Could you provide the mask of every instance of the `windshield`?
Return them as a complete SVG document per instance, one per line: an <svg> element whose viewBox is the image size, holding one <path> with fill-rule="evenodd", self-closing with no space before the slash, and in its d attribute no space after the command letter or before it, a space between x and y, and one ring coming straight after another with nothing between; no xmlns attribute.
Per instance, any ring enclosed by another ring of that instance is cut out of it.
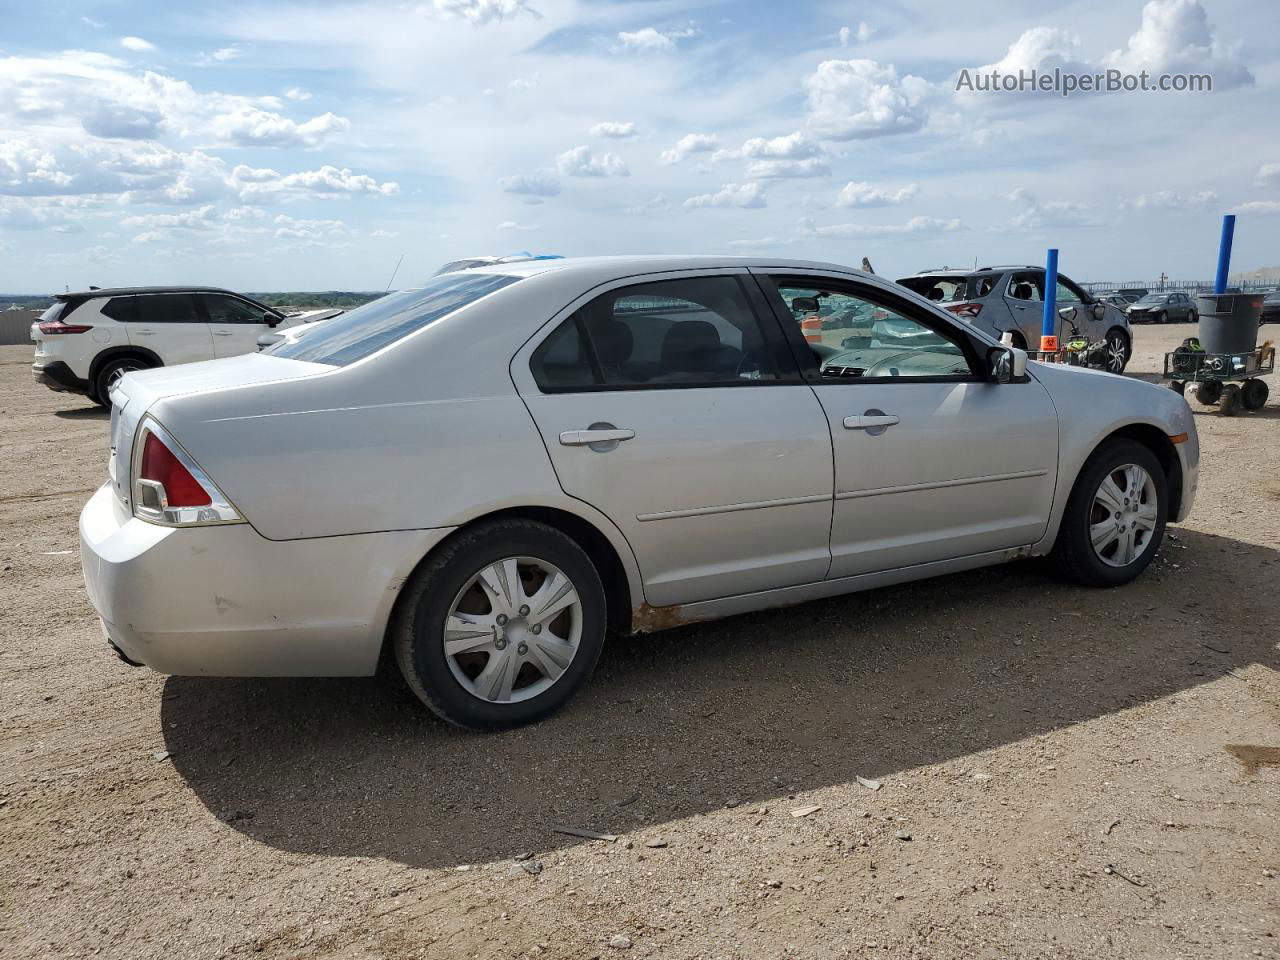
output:
<svg viewBox="0 0 1280 960"><path fill-rule="evenodd" d="M421 287L391 294L313 327L306 337L291 342L286 340L264 351L273 355L296 360L344 366L370 355L380 349L520 279L512 276L460 273L434 277Z"/></svg>
<svg viewBox="0 0 1280 960"><path fill-rule="evenodd" d="M1154 303L1163 302L1166 298L1167 294L1153 294L1144 295L1137 303Z"/></svg>

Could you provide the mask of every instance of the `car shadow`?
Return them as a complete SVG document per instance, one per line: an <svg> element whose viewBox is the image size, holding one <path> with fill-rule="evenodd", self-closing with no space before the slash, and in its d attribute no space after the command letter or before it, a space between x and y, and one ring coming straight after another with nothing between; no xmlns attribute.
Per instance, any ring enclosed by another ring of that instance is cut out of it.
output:
<svg viewBox="0 0 1280 960"><path fill-rule="evenodd" d="M58 418L70 420L96 420L105 421L110 419L110 411L94 404L88 407L65 410L58 410L53 413Z"/></svg>
<svg viewBox="0 0 1280 960"><path fill-rule="evenodd" d="M850 803L865 794L854 778L887 778L913 768L969 755L1161 698L1255 663L1278 664L1264 628L1215 638L1213 622L1265 624L1280 551L1177 528L1143 578L1125 589L1092 590L1058 582L1038 562L1025 562L636 637L611 639L592 682L565 710L539 724L504 733L472 734L436 722L400 684L385 679L327 680L168 678L163 691L162 726L173 765L212 814L256 841L292 852L383 858L414 866L453 867L585 842L551 831L559 825L620 834L738 803L749 809L807 789L851 783Z"/></svg>

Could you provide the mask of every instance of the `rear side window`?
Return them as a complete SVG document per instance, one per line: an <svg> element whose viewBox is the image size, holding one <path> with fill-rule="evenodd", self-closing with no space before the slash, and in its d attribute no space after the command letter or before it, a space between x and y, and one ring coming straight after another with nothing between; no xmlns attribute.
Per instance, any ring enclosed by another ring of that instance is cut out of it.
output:
<svg viewBox="0 0 1280 960"><path fill-rule="evenodd" d="M531 370L540 388L550 392L591 386L621 388L695 386L712 386L778 379L771 347L737 278L721 276L655 282L616 289L597 297L562 324L533 354Z"/></svg>
<svg viewBox="0 0 1280 960"><path fill-rule="evenodd" d="M136 321L141 324L182 323L194 323L201 322L196 314L194 298L191 294L151 294L136 297Z"/></svg>
<svg viewBox="0 0 1280 960"><path fill-rule="evenodd" d="M135 297L113 297L101 306L99 313L119 322L132 322L135 318Z"/></svg>
<svg viewBox="0 0 1280 960"><path fill-rule="evenodd" d="M518 281L518 277L487 274L452 273L435 277L419 288L394 293L327 321L293 343L285 341L263 352L296 360L342 366L355 362L404 337L492 293Z"/></svg>

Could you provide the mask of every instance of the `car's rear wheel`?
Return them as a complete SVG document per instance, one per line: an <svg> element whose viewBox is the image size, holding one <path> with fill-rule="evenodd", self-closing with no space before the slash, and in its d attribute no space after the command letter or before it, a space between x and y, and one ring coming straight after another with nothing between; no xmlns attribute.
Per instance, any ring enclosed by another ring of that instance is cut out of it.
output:
<svg viewBox="0 0 1280 960"><path fill-rule="evenodd" d="M1106 348L1106 368L1108 372L1119 374L1125 370L1129 357L1129 339L1120 329L1112 329L1106 336L1105 340Z"/></svg>
<svg viewBox="0 0 1280 960"><path fill-rule="evenodd" d="M401 671L410 688L430 709L449 722L472 729L507 728L539 720L563 705L589 677L602 649L606 623L606 601L600 577L586 553L569 537L547 525L522 519L506 519L480 524L443 545L411 578L398 604L388 635Z"/></svg>
<svg viewBox="0 0 1280 960"><path fill-rule="evenodd" d="M150 364L140 358L132 357L124 357L108 361L102 366L95 377L93 391L90 395L96 404L107 407L111 405L110 394L111 390L126 373L150 368Z"/></svg>
<svg viewBox="0 0 1280 960"><path fill-rule="evenodd" d="M1151 562L1162 540L1168 509L1167 481L1160 463L1150 449L1133 440L1117 439L1104 443L1087 461L1072 491L1052 555L1059 570L1069 578L1091 586L1118 586L1134 580Z"/></svg>
<svg viewBox="0 0 1280 960"><path fill-rule="evenodd" d="M1198 323L1198 312L1193 309L1188 313L1188 322L1193 324Z"/></svg>

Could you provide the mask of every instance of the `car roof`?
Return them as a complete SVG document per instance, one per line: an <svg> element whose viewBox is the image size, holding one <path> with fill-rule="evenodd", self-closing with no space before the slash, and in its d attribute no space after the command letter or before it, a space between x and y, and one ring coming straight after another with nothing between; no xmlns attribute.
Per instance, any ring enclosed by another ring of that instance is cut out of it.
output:
<svg viewBox="0 0 1280 960"><path fill-rule="evenodd" d="M552 273L564 275L575 273L612 274L622 277L643 273L702 269L755 267L773 269L812 270L826 270L868 276L873 276L855 268L830 262L731 255L629 255L619 256L570 257L496 264L470 268L467 273L491 273L521 277Z"/></svg>
<svg viewBox="0 0 1280 960"><path fill-rule="evenodd" d="M103 288L56 294L55 299L64 300L76 298L91 298L160 293L211 293L226 294L252 300L251 298L227 289L209 286L179 285L181 286L144 286Z"/></svg>
<svg viewBox="0 0 1280 960"><path fill-rule="evenodd" d="M911 276L970 276L987 273L1001 273L1011 270L1044 272L1043 266L1011 264L1012 265L999 265L985 266L978 268L948 268L923 270Z"/></svg>

